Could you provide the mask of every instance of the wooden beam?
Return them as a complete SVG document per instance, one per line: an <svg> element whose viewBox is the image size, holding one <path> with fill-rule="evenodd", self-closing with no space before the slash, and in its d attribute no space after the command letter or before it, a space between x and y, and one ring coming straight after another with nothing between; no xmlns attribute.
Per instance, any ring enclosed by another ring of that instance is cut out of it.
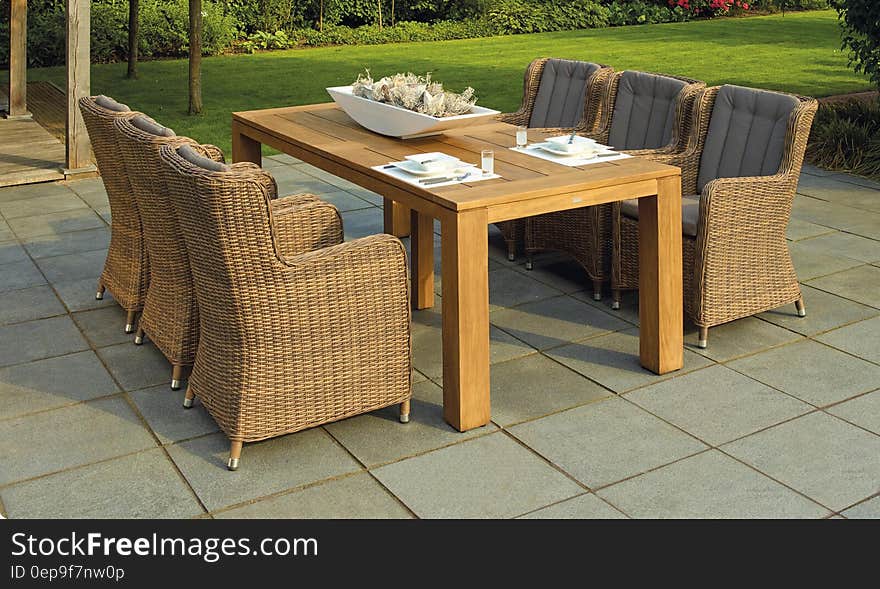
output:
<svg viewBox="0 0 880 589"><path fill-rule="evenodd" d="M27 4L26 0L10 0L10 19L9 84L9 95L8 118L29 118L30 114L27 109Z"/></svg>
<svg viewBox="0 0 880 589"><path fill-rule="evenodd" d="M90 95L90 0L67 0L66 10L67 22L67 48L66 53L67 75L66 166L66 173L78 173L93 167L91 160L90 142L78 105L79 98Z"/></svg>

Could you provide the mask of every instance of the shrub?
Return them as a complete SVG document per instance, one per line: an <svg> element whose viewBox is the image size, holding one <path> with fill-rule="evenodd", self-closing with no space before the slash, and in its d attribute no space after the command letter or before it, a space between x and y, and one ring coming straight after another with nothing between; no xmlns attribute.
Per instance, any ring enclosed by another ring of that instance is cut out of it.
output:
<svg viewBox="0 0 880 589"><path fill-rule="evenodd" d="M850 52L850 63L856 71L866 74L872 82L880 89L880 3L876 0L834 0L844 32L842 46Z"/></svg>
<svg viewBox="0 0 880 589"><path fill-rule="evenodd" d="M821 167L836 170L851 171L855 173L880 179L880 98L868 102L855 100L840 104L821 105L813 125L807 152L807 160Z"/></svg>
<svg viewBox="0 0 880 589"><path fill-rule="evenodd" d="M608 4L609 13L609 25L614 26L645 24L652 24L670 22L680 22L688 20L690 16L689 12L679 6L669 7L665 2L661 5L656 3L641 0L627 1L620 0Z"/></svg>
<svg viewBox="0 0 880 589"><path fill-rule="evenodd" d="M500 34L534 33L559 30L604 27L608 25L610 13L608 8L591 0L568 0L561 2L539 3L535 1L507 0L496 0L488 9L486 17L492 28Z"/></svg>

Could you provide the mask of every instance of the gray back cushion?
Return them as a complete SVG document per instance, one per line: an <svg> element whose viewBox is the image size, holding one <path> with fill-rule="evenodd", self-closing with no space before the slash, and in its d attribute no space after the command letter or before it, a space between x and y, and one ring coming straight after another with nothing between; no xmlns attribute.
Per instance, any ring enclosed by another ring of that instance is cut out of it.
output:
<svg viewBox="0 0 880 589"><path fill-rule="evenodd" d="M672 138L675 121L677 98L687 83L681 80L660 75L625 70L621 75L612 117L609 140L610 145L618 149L654 149L668 145Z"/></svg>
<svg viewBox="0 0 880 589"><path fill-rule="evenodd" d="M145 132L156 136L167 137L174 137L175 135L174 131L157 123L152 119L144 115L134 117L131 122L133 126Z"/></svg>
<svg viewBox="0 0 880 589"><path fill-rule="evenodd" d="M581 120L584 111L588 78L601 67L595 63L558 59L550 59L545 63L540 81L529 124L532 128L555 127L573 127Z"/></svg>
<svg viewBox="0 0 880 589"><path fill-rule="evenodd" d="M701 160L697 187L700 192L708 182L717 178L759 176L776 174L781 164L790 115L799 103L795 97L768 91L725 85L719 90L711 116L707 138Z"/></svg>
<svg viewBox="0 0 880 589"><path fill-rule="evenodd" d="M177 149L177 153L186 160L195 165L207 170L217 172L224 172L229 171L229 166L205 157L200 154L189 145L183 145Z"/></svg>
<svg viewBox="0 0 880 589"><path fill-rule="evenodd" d="M99 95L94 98L96 104L106 109L117 112L130 112L130 108L126 105L118 102L111 98L104 95Z"/></svg>

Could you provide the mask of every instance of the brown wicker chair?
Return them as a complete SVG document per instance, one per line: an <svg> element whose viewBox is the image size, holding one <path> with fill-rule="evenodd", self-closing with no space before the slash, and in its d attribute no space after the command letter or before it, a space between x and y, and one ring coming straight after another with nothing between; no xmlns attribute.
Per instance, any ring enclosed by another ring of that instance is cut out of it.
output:
<svg viewBox="0 0 880 589"><path fill-rule="evenodd" d="M102 299L106 287L127 314L125 333L133 332L137 313L143 308L149 279L148 259L143 234L140 216L124 162L119 152L117 132L114 124L115 120L132 118L141 114L105 96L79 98L79 107L90 138L97 165L107 193L112 217L110 243L104 267L97 286L96 299Z"/></svg>
<svg viewBox="0 0 880 589"><path fill-rule="evenodd" d="M699 328L699 347L707 347L708 328L794 302L799 316L805 316L805 307L785 238L785 234L807 142L817 103L815 99L732 86L708 88L699 93L694 106L695 120L685 152L656 158L682 168L684 297L685 312ZM614 205L613 226L612 283L615 307L619 307L620 289L638 288L638 206L635 200ZM745 127L745 139L739 129Z"/></svg>
<svg viewBox="0 0 880 589"><path fill-rule="evenodd" d="M331 205L320 201L303 204L295 198L270 199L268 173L249 163L225 166L168 144L160 149L163 173L178 214L189 255L199 310L200 341L184 404L189 407L195 397L201 400L232 443L227 468L237 469L242 443L278 436L399 403L401 421L408 422L411 391L410 311L405 250L399 239L388 235L377 235L344 243L340 213Z"/></svg>
<svg viewBox="0 0 880 589"><path fill-rule="evenodd" d="M581 134L629 153L649 157L659 154L677 153L684 150L690 127L693 102L699 90L705 87L705 82L681 77L632 71L611 73L602 98L599 120L595 130ZM594 300L601 300L602 285L610 279L611 235L612 205L607 204L536 216L525 221L525 236L528 269L532 266L531 256L535 251L548 250L560 251L572 256L586 271L592 282Z"/></svg>
<svg viewBox="0 0 880 589"><path fill-rule="evenodd" d="M585 132L592 131L597 127L601 114L602 97L606 92L607 84L613 71L610 67L588 62L548 58L540 58L531 62L525 73L522 104L518 111L501 115L500 120L510 124L545 130L558 130L568 132L575 128L581 129ZM514 260L518 246L523 242L525 223L523 218L496 223L507 244L509 260Z"/></svg>

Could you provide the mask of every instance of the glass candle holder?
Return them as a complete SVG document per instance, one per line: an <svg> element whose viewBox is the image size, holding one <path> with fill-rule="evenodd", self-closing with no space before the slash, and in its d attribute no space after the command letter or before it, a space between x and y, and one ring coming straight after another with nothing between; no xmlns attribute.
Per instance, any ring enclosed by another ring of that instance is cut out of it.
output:
<svg viewBox="0 0 880 589"><path fill-rule="evenodd" d="M481 168L485 174L494 174L494 150L482 150L481 155Z"/></svg>

